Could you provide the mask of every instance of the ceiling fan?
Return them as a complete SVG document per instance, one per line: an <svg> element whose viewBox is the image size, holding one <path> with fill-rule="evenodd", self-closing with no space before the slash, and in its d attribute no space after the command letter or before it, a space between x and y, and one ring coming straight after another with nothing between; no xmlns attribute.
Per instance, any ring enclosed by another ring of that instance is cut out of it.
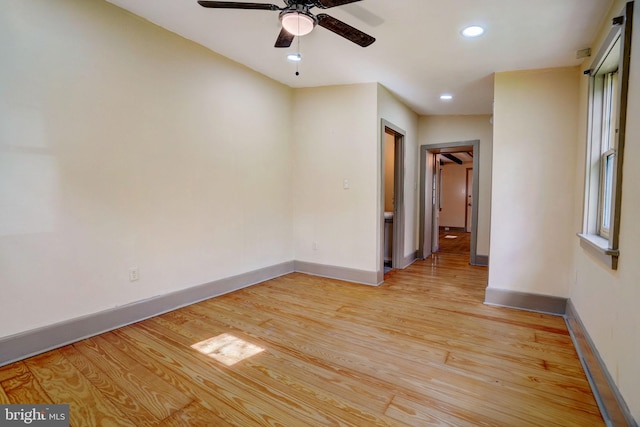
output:
<svg viewBox="0 0 640 427"><path fill-rule="evenodd" d="M362 47L367 47L374 42L375 38L335 18L323 13L315 15L309 11L315 7L326 9L362 0L283 0L286 4L283 8L273 4L244 2L212 1L201 0L197 3L206 8L263 10L280 11L279 16L282 27L275 44L276 48L289 48L295 37L307 34L317 25L327 29Z"/></svg>

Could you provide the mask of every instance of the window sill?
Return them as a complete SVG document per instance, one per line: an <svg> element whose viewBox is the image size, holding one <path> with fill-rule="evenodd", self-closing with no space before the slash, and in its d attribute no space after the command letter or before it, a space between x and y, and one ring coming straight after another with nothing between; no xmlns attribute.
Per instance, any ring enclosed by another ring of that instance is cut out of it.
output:
<svg viewBox="0 0 640 427"><path fill-rule="evenodd" d="M617 270L618 264L619 250L610 248L608 240L597 235L582 233L578 233L577 235L580 239L582 247L589 250L593 253L598 256L601 261L610 266L612 270Z"/></svg>

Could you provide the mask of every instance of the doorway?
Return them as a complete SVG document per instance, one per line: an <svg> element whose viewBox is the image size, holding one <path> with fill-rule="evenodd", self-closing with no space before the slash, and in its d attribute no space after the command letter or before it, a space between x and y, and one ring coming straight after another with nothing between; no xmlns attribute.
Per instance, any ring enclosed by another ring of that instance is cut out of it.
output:
<svg viewBox="0 0 640 427"><path fill-rule="evenodd" d="M477 246L478 211L477 204L479 188L479 140L474 140L431 145L422 145L420 151L420 212L419 257L423 259L440 250L463 251L468 254L470 264L478 265L476 250ZM448 195L452 182L455 188L453 193ZM456 179L450 178L455 175Z"/></svg>
<svg viewBox="0 0 640 427"><path fill-rule="evenodd" d="M389 122L381 120L381 173L380 216L381 226L379 243L380 251L380 261L379 272L381 273L380 282L384 279L383 275L391 270L404 268L404 151L404 145L405 131Z"/></svg>
<svg viewBox="0 0 640 427"><path fill-rule="evenodd" d="M471 228L472 170L473 152L466 150L434 154L438 176L436 180L438 199L438 206L434 213L438 222L437 233L433 235L438 237L438 241L434 245L433 251L459 255L470 256L470 243Z"/></svg>

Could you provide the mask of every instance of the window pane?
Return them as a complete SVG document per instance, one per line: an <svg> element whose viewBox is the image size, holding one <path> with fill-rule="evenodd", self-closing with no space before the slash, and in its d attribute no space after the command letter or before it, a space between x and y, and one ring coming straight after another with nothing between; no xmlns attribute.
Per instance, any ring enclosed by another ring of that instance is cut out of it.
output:
<svg viewBox="0 0 640 427"><path fill-rule="evenodd" d="M609 85L611 103L609 107L610 108L609 117L609 126L608 145L608 149L615 149L616 134L617 120L617 107L619 102L618 98L618 72L610 74L610 87Z"/></svg>
<svg viewBox="0 0 640 427"><path fill-rule="evenodd" d="M603 197L602 228L606 230L610 229L611 217L611 205L613 186L614 157L614 154L611 154L606 157L605 164L605 173L604 188Z"/></svg>
<svg viewBox="0 0 640 427"><path fill-rule="evenodd" d="M601 146L601 153L604 153L609 150L614 148L615 142L616 120L617 91L618 93L617 80L617 71L604 75L602 106L602 123Z"/></svg>

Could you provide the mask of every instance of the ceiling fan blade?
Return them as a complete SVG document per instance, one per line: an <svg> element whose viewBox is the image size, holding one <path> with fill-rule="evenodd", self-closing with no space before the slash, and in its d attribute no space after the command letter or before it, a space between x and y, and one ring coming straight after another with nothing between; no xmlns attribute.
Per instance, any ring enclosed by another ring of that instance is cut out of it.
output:
<svg viewBox="0 0 640 427"><path fill-rule="evenodd" d="M317 14L318 24L319 25L365 48L375 42L375 38L341 21L326 14Z"/></svg>
<svg viewBox="0 0 640 427"><path fill-rule="evenodd" d="M274 47L279 48L286 48L290 47L293 41L295 36L287 31L283 28L282 28L279 34Z"/></svg>
<svg viewBox="0 0 640 427"><path fill-rule="evenodd" d="M238 9L268 10L276 11L281 9L277 6L273 4L258 3L240 2L216 1L209 1L201 0L197 2L202 6L206 8Z"/></svg>
<svg viewBox="0 0 640 427"><path fill-rule="evenodd" d="M324 9L330 8L347 4L356 2L362 0L314 0L314 2L315 6Z"/></svg>

